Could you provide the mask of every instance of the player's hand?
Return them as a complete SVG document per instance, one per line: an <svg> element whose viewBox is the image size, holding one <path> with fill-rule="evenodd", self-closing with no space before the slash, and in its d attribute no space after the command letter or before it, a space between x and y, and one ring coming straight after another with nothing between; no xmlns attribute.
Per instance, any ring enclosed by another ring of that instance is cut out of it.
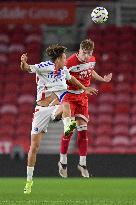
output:
<svg viewBox="0 0 136 205"><path fill-rule="evenodd" d="M109 74L104 76L104 81L106 82L110 82L112 78L112 73Z"/></svg>
<svg viewBox="0 0 136 205"><path fill-rule="evenodd" d="M21 57L21 61L22 63L26 63L28 58L27 55L27 53L23 54Z"/></svg>
<svg viewBox="0 0 136 205"><path fill-rule="evenodd" d="M90 87L86 87L86 91L85 89L86 94L93 95L93 94L97 95L98 94L98 90L95 88Z"/></svg>

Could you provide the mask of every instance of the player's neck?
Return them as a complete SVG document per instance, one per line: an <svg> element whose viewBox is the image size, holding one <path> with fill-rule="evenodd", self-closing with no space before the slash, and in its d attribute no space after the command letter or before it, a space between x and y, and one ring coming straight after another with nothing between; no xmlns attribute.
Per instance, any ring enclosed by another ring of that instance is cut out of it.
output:
<svg viewBox="0 0 136 205"><path fill-rule="evenodd" d="M57 63L55 63L55 71L57 71L61 68L59 64Z"/></svg>
<svg viewBox="0 0 136 205"><path fill-rule="evenodd" d="M76 56L79 61L83 63L86 63L86 61L84 61L81 59L79 54L77 52Z"/></svg>

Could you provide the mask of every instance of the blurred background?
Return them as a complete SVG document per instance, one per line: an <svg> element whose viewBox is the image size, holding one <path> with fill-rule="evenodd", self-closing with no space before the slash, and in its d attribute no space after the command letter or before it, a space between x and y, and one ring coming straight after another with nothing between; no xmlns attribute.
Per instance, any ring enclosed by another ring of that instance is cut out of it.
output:
<svg viewBox="0 0 136 205"><path fill-rule="evenodd" d="M60 43L68 48L68 55L78 51L80 42L86 38L91 38L95 43L95 49L94 53L97 62L95 69L97 73L103 76L111 72L113 73L113 79L109 84L92 81L90 82L100 90L98 96L89 97L89 104L90 120L88 127L89 147L88 166L94 176L136 176L136 78L136 14L136 0L131 0L113 1L109 0L99 1L68 1L68 3L61 1L30 1L0 1L0 161L1 167L0 172L0 176L25 176L26 168L26 158L30 143L30 136L32 116L35 104L36 88L35 75L25 73L20 71L20 57L22 53L27 52L29 57L29 64L34 64L46 60L45 49L51 44ZM57 123L50 123L48 132L42 141L39 152L37 163L36 174L39 176L50 176L57 176L57 163L59 159L59 152L60 138L63 131L63 126L61 121ZM75 130L69 149L69 171L72 176L77 176L76 165L78 161L78 152L76 142L76 132ZM104 24L100 25L92 23L90 12L97 6L103 6L109 11L109 20Z"/></svg>

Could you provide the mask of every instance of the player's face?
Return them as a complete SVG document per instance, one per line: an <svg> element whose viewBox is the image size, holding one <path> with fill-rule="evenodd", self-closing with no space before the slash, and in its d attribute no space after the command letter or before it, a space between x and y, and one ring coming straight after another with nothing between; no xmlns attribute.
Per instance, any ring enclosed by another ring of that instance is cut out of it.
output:
<svg viewBox="0 0 136 205"><path fill-rule="evenodd" d="M59 67L64 67L64 66L66 62L66 54L64 52L61 57L59 59L58 64L59 62Z"/></svg>
<svg viewBox="0 0 136 205"><path fill-rule="evenodd" d="M89 51L84 49L80 49L79 52L79 54L78 55L81 61L87 62L92 55L93 51Z"/></svg>

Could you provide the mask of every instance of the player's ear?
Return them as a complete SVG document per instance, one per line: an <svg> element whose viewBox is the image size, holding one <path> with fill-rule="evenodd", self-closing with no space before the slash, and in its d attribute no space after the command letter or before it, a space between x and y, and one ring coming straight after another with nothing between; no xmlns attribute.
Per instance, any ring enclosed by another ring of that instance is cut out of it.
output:
<svg viewBox="0 0 136 205"><path fill-rule="evenodd" d="M55 61L55 63L59 64L58 63L60 62L60 58L58 56Z"/></svg>
<svg viewBox="0 0 136 205"><path fill-rule="evenodd" d="M57 57L56 60L57 64L59 61L59 57Z"/></svg>

